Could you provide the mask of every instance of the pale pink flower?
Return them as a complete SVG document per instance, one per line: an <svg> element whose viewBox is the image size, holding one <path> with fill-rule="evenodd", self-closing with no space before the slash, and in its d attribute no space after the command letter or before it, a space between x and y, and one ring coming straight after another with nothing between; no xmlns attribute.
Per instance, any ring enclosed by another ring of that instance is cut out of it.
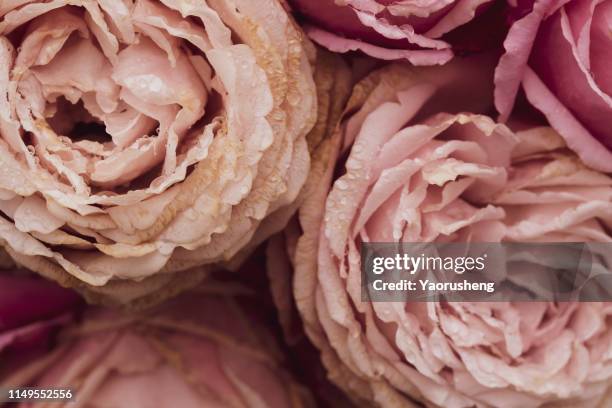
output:
<svg viewBox="0 0 612 408"><path fill-rule="evenodd" d="M91 299L130 302L159 291L175 291L186 284L175 273L197 265L210 265L226 261L251 243L282 227L285 218L275 216L294 201L308 173L310 158L305 137L314 122L316 95L305 42L299 30L278 0L220 0L192 2L138 0L96 1L2 1L0 5L0 149L0 238L13 258L30 269L87 292Z"/></svg>
<svg viewBox="0 0 612 408"><path fill-rule="evenodd" d="M307 335L319 349L330 378L359 403L388 407L417 407L415 401L446 408L491 407L604 407L603 395L612 382L612 305L608 303L535 303L362 302L360 244L366 242L408 242L591 241L612 242L612 177L588 169L564 144L563 139L550 127L529 127L517 132L479 113L474 101L484 101L478 85L492 74L478 71L484 62L455 61L442 68L419 70L394 64L372 74L356 86L334 137L340 160L336 168L331 164L322 178L309 189L308 199L299 211L299 224L285 231L285 240L274 239L269 254L287 253L286 261L278 256L269 262L272 279L280 279L294 272L290 287ZM275 283L276 297L286 324L288 304L280 283Z"/></svg>
<svg viewBox="0 0 612 408"><path fill-rule="evenodd" d="M297 408L314 406L309 393L282 367L283 357L271 334L257 317L257 299L241 286L208 282L207 285L185 293L148 311L119 313L111 310L93 308L85 313L82 323L69 327L62 332L58 345L48 353L30 364L13 365L0 381L5 386L33 386L39 388L72 388L75 400L80 406L97 407L179 407L183 408L220 407L250 408L257 407ZM66 402L59 405L69 407L75 403Z"/></svg>

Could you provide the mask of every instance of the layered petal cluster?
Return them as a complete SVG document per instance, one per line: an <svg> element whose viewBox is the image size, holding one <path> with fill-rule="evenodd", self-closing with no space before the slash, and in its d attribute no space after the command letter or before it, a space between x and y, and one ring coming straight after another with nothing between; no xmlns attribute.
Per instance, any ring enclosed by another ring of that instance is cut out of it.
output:
<svg viewBox="0 0 612 408"><path fill-rule="evenodd" d="M445 34L473 19L480 8L486 7L490 0L430 0L424 1L402 0L292 0L290 2L298 13L304 16L307 22L305 30L314 41L332 51L341 53L358 50L373 57L385 60L405 59L416 65L430 65L443 64L452 58L453 54L450 44L441 38Z"/></svg>
<svg viewBox="0 0 612 408"><path fill-rule="evenodd" d="M280 221L275 223L273 215L294 201L308 173L310 158L305 136L314 124L316 99L306 42L278 0L151 1L29 0L0 3L0 212L0 241L19 263L65 284L85 289L93 300L131 301L159 290L174 291L181 285L175 273L197 265L210 265L230 259L251 241L263 219L268 219L267 230L281 229Z"/></svg>
<svg viewBox="0 0 612 408"><path fill-rule="evenodd" d="M254 296L243 287L228 283L206 282L207 285L185 292L181 296L146 311L121 314L109 309L92 308L86 312L81 323L63 330L60 343L51 352L31 364L15 365L0 381L5 386L29 385L40 388L73 387L75 401L56 406L70 406L75 405L91 407L228 407L237 408L264 407L293 408L314 406L308 392L297 383L281 366L283 356L275 345L274 338L261 323L253 305Z"/></svg>
<svg viewBox="0 0 612 408"><path fill-rule="evenodd" d="M589 241L612 242L612 178L588 168L565 146L563 139L550 127L527 127L517 133L468 106L474 100L482 100L469 78L487 78L475 69L483 63L471 64L457 60L435 71L392 65L372 74L355 87L334 137L339 157L337 168L330 166L300 210L297 224L286 230L283 239L273 239L270 253L287 253L287 261L270 262L270 275L279 280L294 270L289 286L307 334L320 352L330 378L362 404L390 407L417 407L419 402L430 406L450 408L487 407L608 407L612 400L602 398L612 383L612 303L564 303L370 302L362 300L360 244L367 242L412 242ZM285 323L290 320L286 298L281 292L275 295Z"/></svg>
<svg viewBox="0 0 612 408"><path fill-rule="evenodd" d="M30 361L38 357L38 354L46 350L58 329L63 326L73 322L82 305L80 298L72 291L60 287L55 284L36 277L28 276L24 271L13 268L0 270L0 372L5 370L7 364L18 362Z"/></svg>
<svg viewBox="0 0 612 408"><path fill-rule="evenodd" d="M517 14L524 14L511 27L504 44L506 52L500 60L495 77L495 104L504 121L513 109L519 88L523 89L529 102L546 116L552 127L561 134L570 148L577 152L586 164L600 171L612 172L612 135L609 129L609 118L612 114L612 77L609 72L609 63L612 56L612 40L609 34L612 5L609 1L559 1L538 0L519 3Z"/></svg>

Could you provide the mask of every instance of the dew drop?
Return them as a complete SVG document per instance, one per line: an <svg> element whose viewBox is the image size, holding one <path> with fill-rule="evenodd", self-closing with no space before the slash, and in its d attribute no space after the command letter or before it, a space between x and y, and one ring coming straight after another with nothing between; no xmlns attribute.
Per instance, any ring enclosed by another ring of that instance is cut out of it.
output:
<svg viewBox="0 0 612 408"><path fill-rule="evenodd" d="M300 100L300 98L298 94L294 93L289 93L287 96L287 100L290 105L295 107L296 106L299 104Z"/></svg>
<svg viewBox="0 0 612 408"><path fill-rule="evenodd" d="M362 168L360 161L357 160L353 158L352 158L348 160L346 165L347 169L352 170L358 170Z"/></svg>
<svg viewBox="0 0 612 408"><path fill-rule="evenodd" d="M348 188L348 184L346 181L342 180L338 180L335 184L337 188L341 190L345 190Z"/></svg>

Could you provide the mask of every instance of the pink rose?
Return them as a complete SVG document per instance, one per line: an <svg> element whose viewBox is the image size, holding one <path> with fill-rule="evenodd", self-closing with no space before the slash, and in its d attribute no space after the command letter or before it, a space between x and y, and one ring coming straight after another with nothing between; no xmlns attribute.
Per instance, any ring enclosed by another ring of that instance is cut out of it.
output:
<svg viewBox="0 0 612 408"><path fill-rule="evenodd" d="M72 322L82 303L79 297L72 291L62 288L55 284L36 277L27 276L25 271L12 269L0 270L0 354L1 366L16 361L29 361L37 357L40 352L46 350L56 331L62 326Z"/></svg>
<svg viewBox="0 0 612 408"><path fill-rule="evenodd" d="M286 262L278 256L269 261L271 278L281 281L293 272L292 282L273 286L283 322L290 322L290 306L282 287L290 287L307 335L319 350L329 377L361 405L370 404L387 407L416 407L415 401L446 408L488 407L603 407L612 402L601 398L612 383L612 303L535 303L364 302L361 296L361 242L387 242L612 241L612 178L587 168L565 145L559 134L549 127L527 127L517 133L474 110L473 101L484 101L477 85L493 74L480 72L485 62L456 60L444 67L424 71L395 64L373 73L356 86L333 136L341 161L330 165L317 182L309 183L308 198L299 211L299 223L284 231L284 240L272 240L269 255L287 252Z"/></svg>
<svg viewBox="0 0 612 408"><path fill-rule="evenodd" d="M282 354L275 344L274 339L257 318L256 300L244 295L245 288L230 284L207 282L207 284L148 311L119 313L109 310L92 308L85 315L82 323L64 330L61 341L53 351L31 364L13 366L0 381L4 386L34 386L38 388L73 387L75 399L81 406L96 407L178 407L184 408L219 407L313 407L310 395L281 366Z"/></svg>
<svg viewBox="0 0 612 408"><path fill-rule="evenodd" d="M452 58L453 54L450 44L440 37L456 28L471 21L478 10L488 4L491 0L445 1L430 0L422 2L382 0L294 0L290 1L298 13L304 16L307 22L305 30L314 41L334 52L344 52L359 50L373 57L386 60L406 59L415 65L426 65L443 64Z"/></svg>
<svg viewBox="0 0 612 408"><path fill-rule="evenodd" d="M160 292L172 293L198 279L176 273L195 266L219 264L283 226L284 218L276 218L296 199L308 172L310 160L306 137L315 120L316 94L306 50L313 51L278 0L195 1L28 1L0 1L0 170L0 239L13 258L28 268L86 292L91 300L129 302Z"/></svg>
<svg viewBox="0 0 612 408"><path fill-rule="evenodd" d="M506 53L502 57L497 68L495 78L495 103L503 121L510 115L521 84L529 102L546 116L551 126L559 132L570 148L574 150L587 165L604 172L612 172L612 135L609 128L610 118L612 114L612 78L609 73L612 44L609 34L609 17L611 6L609 2L565 1L538 0L529 3L527 13L513 24L504 43Z"/></svg>

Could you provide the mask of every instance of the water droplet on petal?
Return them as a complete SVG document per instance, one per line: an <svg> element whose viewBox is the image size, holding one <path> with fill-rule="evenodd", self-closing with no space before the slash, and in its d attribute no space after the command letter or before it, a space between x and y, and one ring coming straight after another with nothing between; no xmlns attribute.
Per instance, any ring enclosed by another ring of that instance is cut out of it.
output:
<svg viewBox="0 0 612 408"><path fill-rule="evenodd" d="M338 189L343 190L347 189L348 187L348 183L345 181L341 179L335 183L335 184Z"/></svg>

